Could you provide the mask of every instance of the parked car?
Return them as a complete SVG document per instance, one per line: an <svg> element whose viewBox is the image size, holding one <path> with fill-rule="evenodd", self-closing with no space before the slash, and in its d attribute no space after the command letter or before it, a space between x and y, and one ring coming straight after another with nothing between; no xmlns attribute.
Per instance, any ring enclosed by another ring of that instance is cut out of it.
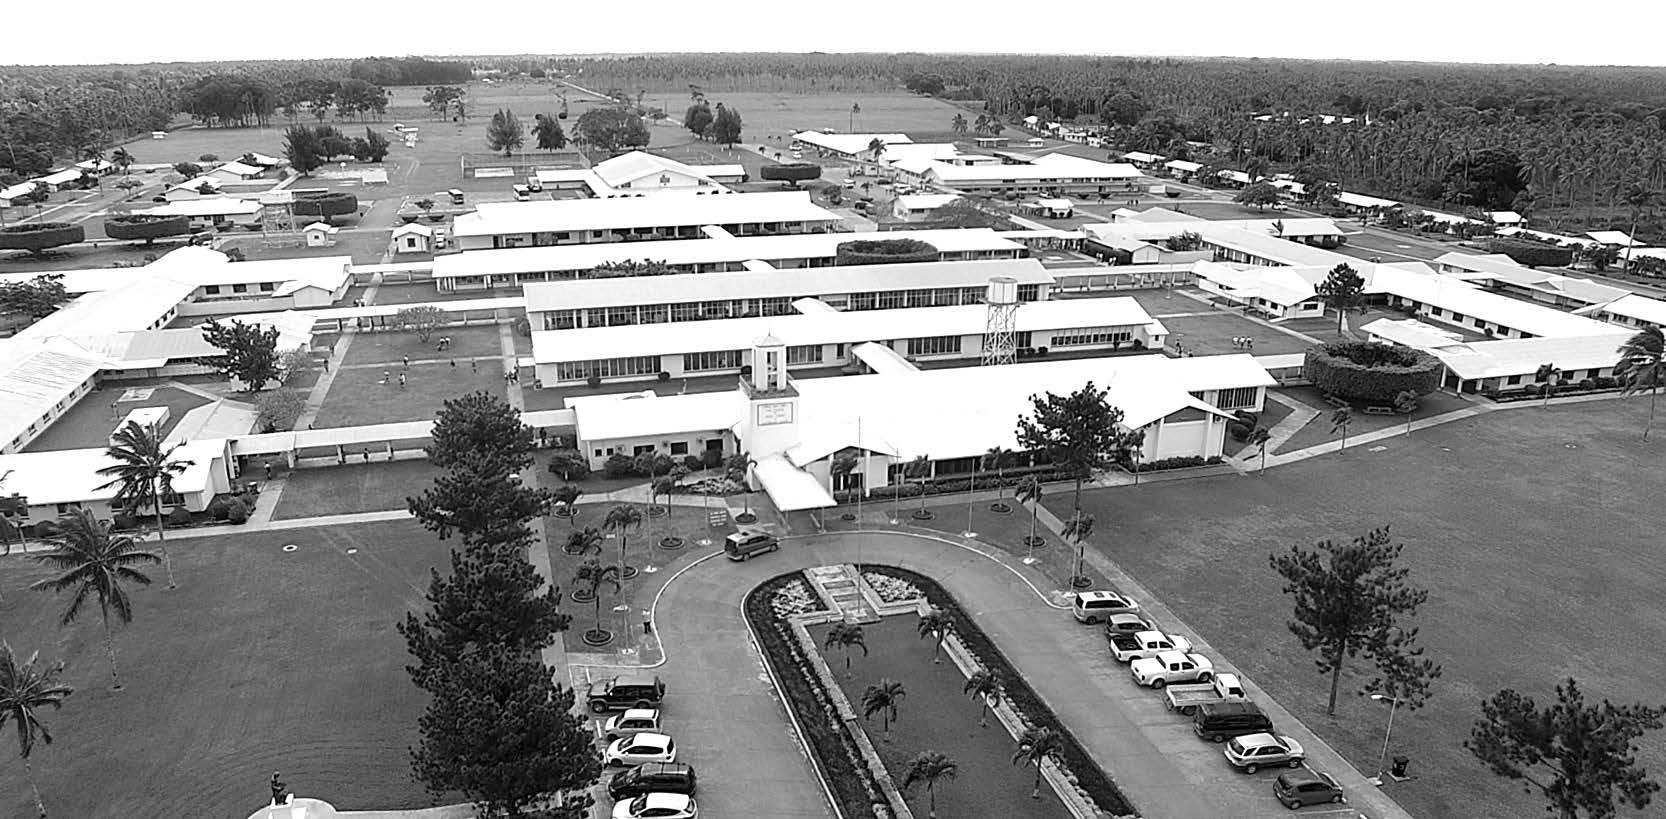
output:
<svg viewBox="0 0 1666 819"><path fill-rule="evenodd" d="M655 708L659 706L665 693L664 683L656 676L640 674L628 674L590 683L587 694L587 703L592 713L601 713L612 710Z"/></svg>
<svg viewBox="0 0 1666 819"><path fill-rule="evenodd" d="M1345 801L1344 792L1335 779L1324 773L1307 769L1299 771L1281 773L1273 782L1273 792L1276 798L1288 808L1293 810L1303 806L1327 803L1341 803Z"/></svg>
<svg viewBox="0 0 1666 819"><path fill-rule="evenodd" d="M645 732L613 741L603 752L603 766L622 765L626 766L637 765L652 762L676 762L676 746L673 738L665 734L650 732Z"/></svg>
<svg viewBox="0 0 1666 819"><path fill-rule="evenodd" d="M1176 685L1167 686L1164 695L1168 709L1189 716L1194 714L1201 705L1228 701L1245 700L1247 696L1237 675L1229 673L1219 673L1208 683Z"/></svg>
<svg viewBox="0 0 1666 819"><path fill-rule="evenodd" d="M1100 590L1077 592L1072 595L1072 613L1078 621L1090 625L1105 621L1111 615L1122 613L1137 613L1140 607L1137 603L1115 592Z"/></svg>
<svg viewBox="0 0 1666 819"><path fill-rule="evenodd" d="M1254 704L1246 700L1239 700L1199 705L1193 717L1194 732L1200 737L1219 744L1234 737L1257 733L1270 733L1274 730L1271 720Z"/></svg>
<svg viewBox="0 0 1666 819"><path fill-rule="evenodd" d="M698 812L694 799L686 795L670 793L649 793L616 804L612 813L613 819L696 819Z"/></svg>
<svg viewBox="0 0 1666 819"><path fill-rule="evenodd" d="M615 774L609 782L607 788L609 796L614 802L654 792L694 795L697 789L697 780L695 769L687 763L645 763Z"/></svg>
<svg viewBox="0 0 1666 819"><path fill-rule="evenodd" d="M1253 774L1261 768L1281 764L1291 768L1300 768L1304 759L1304 751L1301 745L1293 739L1268 733L1256 733L1235 737L1226 744L1223 753L1228 762L1246 773Z"/></svg>
<svg viewBox="0 0 1666 819"><path fill-rule="evenodd" d="M1212 662L1200 654L1177 651L1165 651L1154 656L1133 661L1130 665L1130 671L1135 681L1140 685L1159 689L1172 683L1207 682L1213 678Z"/></svg>
<svg viewBox="0 0 1666 819"><path fill-rule="evenodd" d="M640 709L632 708L610 717L603 723L602 734L609 741L643 732L656 731L660 729L660 711L656 709Z"/></svg>
<svg viewBox="0 0 1666 819"><path fill-rule="evenodd" d="M1137 613L1126 612L1107 616L1105 620L1104 632L1108 640L1115 634L1131 634L1155 629L1155 625L1148 619Z"/></svg>
<svg viewBox="0 0 1666 819"><path fill-rule="evenodd" d="M1191 644L1184 637L1168 635L1153 629L1132 634L1116 634L1108 637L1109 650L1119 662L1128 662L1155 656L1160 653L1171 651L1186 653L1191 651Z"/></svg>
<svg viewBox="0 0 1666 819"><path fill-rule="evenodd" d="M726 536L724 551L727 558L734 561L745 561L757 554L777 551L780 547L778 539L774 536L764 532L739 531Z"/></svg>

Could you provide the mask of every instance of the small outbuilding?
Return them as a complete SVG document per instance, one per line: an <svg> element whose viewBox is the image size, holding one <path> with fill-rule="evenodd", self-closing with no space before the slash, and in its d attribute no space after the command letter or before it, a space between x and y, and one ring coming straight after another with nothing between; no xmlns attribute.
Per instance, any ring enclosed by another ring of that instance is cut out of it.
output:
<svg viewBox="0 0 1666 819"><path fill-rule="evenodd" d="M305 246L310 247L329 247L334 245L339 228L322 222L315 222L302 228L302 232L305 238Z"/></svg>
<svg viewBox="0 0 1666 819"><path fill-rule="evenodd" d="M393 231L394 250L395 254L418 253L431 253L433 249L434 231L431 227L421 224L413 223L400 226Z"/></svg>

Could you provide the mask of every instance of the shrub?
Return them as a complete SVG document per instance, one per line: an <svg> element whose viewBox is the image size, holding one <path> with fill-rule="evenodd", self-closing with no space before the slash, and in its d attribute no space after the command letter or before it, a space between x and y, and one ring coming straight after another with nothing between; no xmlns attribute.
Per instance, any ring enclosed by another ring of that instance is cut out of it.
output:
<svg viewBox="0 0 1666 819"><path fill-rule="evenodd" d="M112 523L112 528L116 530L131 530L137 528L137 520L131 515L125 512L113 514Z"/></svg>
<svg viewBox="0 0 1666 819"><path fill-rule="evenodd" d="M1242 409L1234 411L1233 415L1235 419L1247 425L1252 429L1259 424L1259 415L1251 411Z"/></svg>
<svg viewBox="0 0 1666 819"><path fill-rule="evenodd" d="M604 465L603 472L604 476L612 479L631 477L637 475L634 460L629 456L621 454L615 454L607 459Z"/></svg>
<svg viewBox="0 0 1666 819"><path fill-rule="evenodd" d="M1323 393L1379 405L1389 405L1401 391L1410 391L1419 397L1434 391L1438 386L1440 363L1430 355L1413 349L1365 342L1344 342L1320 345L1308 350L1304 362L1304 377Z"/></svg>
<svg viewBox="0 0 1666 819"><path fill-rule="evenodd" d="M227 506L227 519L231 524L238 525L245 523L249 515L248 509L244 504L241 499L234 498Z"/></svg>
<svg viewBox="0 0 1666 819"><path fill-rule="evenodd" d="M822 171L821 166L811 163L785 163L763 166L760 170L760 179L767 181L781 181L789 183L796 188L799 182L820 178Z"/></svg>
<svg viewBox="0 0 1666 819"><path fill-rule="evenodd" d="M1233 440L1238 442L1242 442L1246 441L1253 428L1247 424L1240 420L1235 419L1226 423L1226 430Z"/></svg>
<svg viewBox="0 0 1666 819"><path fill-rule="evenodd" d="M722 452L715 450L705 450L699 455L702 468L709 469L717 468L723 464L724 458Z"/></svg>
<svg viewBox="0 0 1666 819"><path fill-rule="evenodd" d="M586 379L587 387L596 388L600 386L602 382L601 376L596 375L591 375Z"/></svg>
<svg viewBox="0 0 1666 819"><path fill-rule="evenodd" d="M1569 266L1573 260L1573 250L1544 243L1525 241L1516 239L1496 237L1488 240L1487 247L1489 253L1503 253L1520 264L1532 267L1542 266L1559 267Z"/></svg>
<svg viewBox="0 0 1666 819"><path fill-rule="evenodd" d="M206 511L214 520L221 521L227 520L229 513L229 504L224 497L216 497L209 505Z"/></svg>
<svg viewBox="0 0 1666 819"><path fill-rule="evenodd" d="M660 371L656 376L658 381L662 383L670 381L670 373L667 371Z"/></svg>
<svg viewBox="0 0 1666 819"><path fill-rule="evenodd" d="M189 220L186 216L161 217L142 214L132 214L114 216L104 221L104 231L109 238L120 240L144 240L148 246L158 238L188 234L190 231Z"/></svg>
<svg viewBox="0 0 1666 819"><path fill-rule="evenodd" d="M184 506L177 506L170 511L167 516L168 524L174 526L184 526L192 523L192 515Z"/></svg>
<svg viewBox="0 0 1666 819"><path fill-rule="evenodd" d="M48 538L56 535L59 530L58 526L52 521L38 521L31 526L33 532L32 536L38 538Z"/></svg>
<svg viewBox="0 0 1666 819"><path fill-rule="evenodd" d="M1206 457L1194 456L1178 456L1160 459L1139 463L1136 470L1128 461L1124 461L1120 464L1126 471L1137 471L1143 473L1218 464L1222 463L1223 459L1219 456L1212 456Z"/></svg>
<svg viewBox="0 0 1666 819"><path fill-rule="evenodd" d="M690 454L685 456L682 461L682 466L692 472L699 471L705 468L704 463L700 457L695 455Z"/></svg>
<svg viewBox="0 0 1666 819"><path fill-rule="evenodd" d="M85 240L85 234L83 226L75 224L51 222L14 225L0 227L0 250L25 250L37 255L48 249Z"/></svg>
<svg viewBox="0 0 1666 819"><path fill-rule="evenodd" d="M857 240L838 244L835 265L860 265L928 262L939 260L939 251L933 246L917 239L900 238L877 240Z"/></svg>

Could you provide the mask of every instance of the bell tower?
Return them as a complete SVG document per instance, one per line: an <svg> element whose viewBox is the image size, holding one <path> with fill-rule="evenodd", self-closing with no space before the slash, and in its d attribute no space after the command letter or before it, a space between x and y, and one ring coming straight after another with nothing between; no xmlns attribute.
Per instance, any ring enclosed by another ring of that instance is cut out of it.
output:
<svg viewBox="0 0 1666 819"><path fill-rule="evenodd" d="M783 451L798 442L798 393L787 372L787 349L783 342L770 334L755 341L750 353L750 371L741 377L740 388L748 397L750 404L746 436L742 443L743 450L758 458Z"/></svg>

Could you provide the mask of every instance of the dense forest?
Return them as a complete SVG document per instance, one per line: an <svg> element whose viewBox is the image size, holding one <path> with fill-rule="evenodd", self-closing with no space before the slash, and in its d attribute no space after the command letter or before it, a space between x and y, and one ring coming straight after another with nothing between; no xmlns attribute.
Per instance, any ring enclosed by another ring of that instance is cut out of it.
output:
<svg viewBox="0 0 1666 819"><path fill-rule="evenodd" d="M427 60L422 58L0 69L0 164L21 172L161 124L182 111L209 125L265 124L273 115L355 118L378 115L386 103L385 85L461 83L476 69L572 80L589 88L680 92L692 85L711 93L755 92L855 94L911 91L941 97L1013 122L1025 116L1106 126L1115 144L1242 169L1297 171L1359 191L1439 206L1555 212L1561 217L1599 223L1635 207L1637 189L1666 189L1666 70L1654 68L1527 66L1238 59L1190 59L999 55L814 53L810 54L684 54L572 57L534 55Z"/></svg>

